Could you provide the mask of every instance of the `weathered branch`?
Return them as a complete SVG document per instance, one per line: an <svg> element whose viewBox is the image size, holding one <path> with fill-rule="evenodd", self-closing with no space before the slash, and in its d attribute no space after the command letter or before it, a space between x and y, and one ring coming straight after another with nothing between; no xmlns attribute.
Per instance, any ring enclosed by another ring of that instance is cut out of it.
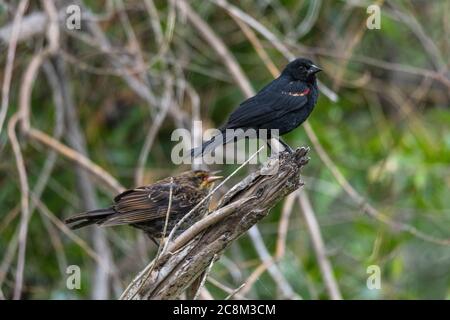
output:
<svg viewBox="0 0 450 320"><path fill-rule="evenodd" d="M203 219L192 226L167 246L168 250L156 261L152 261L133 281L121 297L123 299L177 299L191 283L205 271L214 259L218 259L225 249L234 241L259 221L268 215L270 209L281 199L301 186L299 175L301 169L308 161L307 148L299 148L294 153L282 152L276 157L272 157L258 170L245 178L224 195L216 209Z"/></svg>

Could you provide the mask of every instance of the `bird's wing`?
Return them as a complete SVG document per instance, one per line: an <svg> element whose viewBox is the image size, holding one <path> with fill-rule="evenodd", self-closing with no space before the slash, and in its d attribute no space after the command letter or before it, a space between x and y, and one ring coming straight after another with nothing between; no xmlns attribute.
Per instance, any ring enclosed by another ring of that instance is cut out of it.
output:
<svg viewBox="0 0 450 320"><path fill-rule="evenodd" d="M305 106L308 100L309 89L306 85L295 81L282 86L268 87L253 97L246 100L231 114L225 128L234 128L257 127L258 124L264 124L272 120L280 118L286 114L300 109Z"/></svg>
<svg viewBox="0 0 450 320"><path fill-rule="evenodd" d="M101 225L108 226L139 223L165 217L168 209L170 194L170 183L162 183L154 185L132 189L124 192L116 197L114 208L116 213L104 221ZM172 187L172 201L170 215L174 214L184 210L188 210L192 203L185 196L188 191L182 192L178 191L181 186L174 183Z"/></svg>

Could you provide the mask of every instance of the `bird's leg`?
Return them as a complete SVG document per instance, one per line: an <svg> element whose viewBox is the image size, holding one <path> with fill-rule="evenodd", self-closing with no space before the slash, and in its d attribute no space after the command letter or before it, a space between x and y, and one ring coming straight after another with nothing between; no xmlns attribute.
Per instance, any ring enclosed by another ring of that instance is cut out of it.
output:
<svg viewBox="0 0 450 320"><path fill-rule="evenodd" d="M266 139L265 142L266 140L266 144L267 146L269 151L271 152L272 151L272 147L270 139Z"/></svg>
<svg viewBox="0 0 450 320"><path fill-rule="evenodd" d="M278 140L280 143L285 149L285 151L288 151L289 153L293 153L294 151L289 145L280 138Z"/></svg>
<svg viewBox="0 0 450 320"><path fill-rule="evenodd" d="M283 151L286 151L290 153L293 153L293 149L285 142L279 137L275 138L270 138L266 140L267 145L269 148L269 150L272 150L272 146L271 144L273 140L275 140L280 144L282 145L284 149ZM275 149L275 150L278 154L280 152L278 144Z"/></svg>

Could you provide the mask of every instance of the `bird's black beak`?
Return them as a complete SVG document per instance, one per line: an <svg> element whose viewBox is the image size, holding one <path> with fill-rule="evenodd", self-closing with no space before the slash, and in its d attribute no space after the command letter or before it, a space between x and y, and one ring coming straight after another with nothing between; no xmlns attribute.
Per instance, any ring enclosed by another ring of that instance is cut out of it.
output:
<svg viewBox="0 0 450 320"><path fill-rule="evenodd" d="M313 75L323 70L319 67L315 65L311 65L308 70L308 75Z"/></svg>

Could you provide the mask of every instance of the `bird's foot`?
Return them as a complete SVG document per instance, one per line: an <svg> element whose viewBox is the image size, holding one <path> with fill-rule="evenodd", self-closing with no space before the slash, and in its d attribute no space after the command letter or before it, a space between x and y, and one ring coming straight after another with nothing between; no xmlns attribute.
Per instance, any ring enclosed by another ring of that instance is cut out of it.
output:
<svg viewBox="0 0 450 320"><path fill-rule="evenodd" d="M283 151L286 151L291 154L295 151L288 145L288 144L281 139L279 139L279 142L283 145L284 149Z"/></svg>

